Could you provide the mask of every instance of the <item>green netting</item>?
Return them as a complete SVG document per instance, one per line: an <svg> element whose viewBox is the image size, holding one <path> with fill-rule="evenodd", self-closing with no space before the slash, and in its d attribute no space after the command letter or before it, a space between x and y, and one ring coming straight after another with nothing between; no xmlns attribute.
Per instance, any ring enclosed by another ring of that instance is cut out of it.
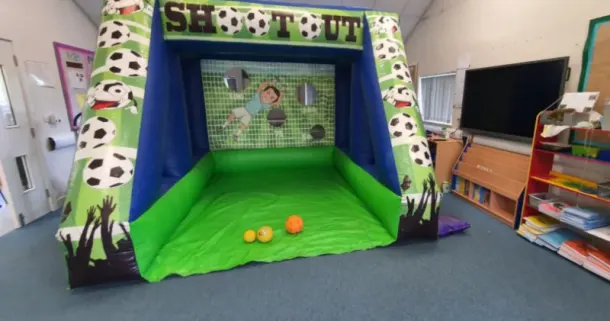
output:
<svg viewBox="0 0 610 321"><path fill-rule="evenodd" d="M149 281L157 281L174 274L183 276L232 268L250 262L270 262L302 257L343 253L387 245L396 239L374 213L388 213L397 218L400 198L379 184L369 184L369 193L387 201L386 205L379 202L370 206L362 200L346 181L366 180L369 176L338 151L334 151L334 167L331 162L296 163L289 155L298 154L313 161L322 158L332 159L333 148L303 148L299 149L266 150L255 153L238 152L232 165L238 168L231 170L211 163L199 165L138 220L131 225L132 235L143 277ZM265 224L274 228L274 240L267 244L245 244L241 236L248 229L257 229ZM296 213L304 219L305 229L300 235L288 235L284 229L285 218ZM245 170L254 159L259 160L274 160L278 165ZM177 223L177 217L184 217L178 224L170 237L158 230ZM205 177L205 168L213 168L217 170L207 183L201 183L199 178ZM232 155L214 155L218 164ZM162 244L151 245L155 237L165 239ZM199 192L195 202L190 202L194 189ZM189 208L185 211L185 207L175 203L183 199ZM295 163L294 168L287 167L288 163Z"/></svg>
<svg viewBox="0 0 610 321"><path fill-rule="evenodd" d="M335 100L335 65L271 62L236 61L216 60L201 60L201 68L208 136L211 150L274 148L321 146L334 146ZM238 139L234 139L241 125L241 119L235 118L230 125L223 127L229 116L236 109L243 108L255 95L260 84L267 82L272 83L283 95L280 106L276 107L269 107L252 117L247 128L240 134ZM297 98L297 87L308 84L314 87L316 94L312 105L301 105ZM227 75L237 71L243 71L248 80L245 87L233 92L226 87L230 82ZM324 128L324 136L318 140L313 140L312 131Z"/></svg>

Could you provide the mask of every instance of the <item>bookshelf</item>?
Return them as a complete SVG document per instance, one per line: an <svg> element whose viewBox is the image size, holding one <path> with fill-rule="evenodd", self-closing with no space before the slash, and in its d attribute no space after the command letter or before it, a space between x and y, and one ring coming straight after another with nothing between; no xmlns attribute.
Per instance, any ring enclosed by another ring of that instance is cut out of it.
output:
<svg viewBox="0 0 610 321"><path fill-rule="evenodd" d="M610 173L610 162L604 160L572 155L566 152L558 152L546 150L541 148L542 142L557 142L557 137L546 138L540 137L544 126L537 118L537 123L535 129L527 183L526 185L525 196L535 193L543 193L550 192L550 188L554 187L578 196L582 196L603 206L610 206L610 199L601 197L594 193L580 189L576 186L569 186L553 178L551 174L556 159L561 158L567 158L584 169L588 163L595 164L599 166L607 166ZM591 142L600 141L610 141L610 131L576 128L571 128L571 137L576 137L579 135L585 135L590 138L595 137ZM523 205L523 218L533 215L548 215L538 211L537 208L528 205L526 201Z"/></svg>
<svg viewBox="0 0 610 321"><path fill-rule="evenodd" d="M594 187L602 181L607 180L608 175L596 175L599 181L595 182L590 181L591 177L586 181L580 182L576 179L572 182L560 179L568 163L573 172L575 167L583 177L593 175L585 175L591 166L603 169L607 169L610 174L610 161L602 159L596 159L573 155L568 152L560 152L547 150L542 148L543 142L557 142L557 137L546 138L540 137L544 126L540 121L540 114L535 126L530 162L525 191L525 199L522 209L522 218L538 215L545 215L560 221L560 215L552 215L539 211L537 207L529 204L529 194L544 193L561 194L560 199L566 197L565 201L572 204L610 209L610 199L601 197L595 193ZM587 230L561 222L561 226L576 232L590 244L600 249L610 250L610 227L605 227ZM607 146L610 142L610 131L575 128L571 128L569 135L564 136L560 135L558 137L568 137L572 140L578 140L592 145ZM580 176L570 173L574 177L580 180Z"/></svg>
<svg viewBox="0 0 610 321"><path fill-rule="evenodd" d="M521 214L524 188L527 177L527 169L530 161L527 156L472 143L472 138L466 144L453 169L452 188L452 193L482 209L491 216L514 228L518 226Z"/></svg>

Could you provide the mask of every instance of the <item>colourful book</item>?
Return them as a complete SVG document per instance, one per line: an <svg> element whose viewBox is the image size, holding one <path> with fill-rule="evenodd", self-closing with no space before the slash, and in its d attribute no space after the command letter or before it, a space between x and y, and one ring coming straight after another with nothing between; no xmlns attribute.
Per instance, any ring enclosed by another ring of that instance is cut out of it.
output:
<svg viewBox="0 0 610 321"><path fill-rule="evenodd" d="M520 229L522 229L528 232L529 233L533 234L537 236L538 235L540 235L546 233L542 231L530 226L526 224L522 224L520 227Z"/></svg>
<svg viewBox="0 0 610 321"><path fill-rule="evenodd" d="M591 248L589 251L589 259L590 261L594 261L596 262L607 269L609 273L610 271L610 253L606 252L600 250L595 248Z"/></svg>
<svg viewBox="0 0 610 321"><path fill-rule="evenodd" d="M568 241L573 240L577 240L581 238L572 231L564 228L562 228L551 232L538 236L538 239L540 239L544 242L546 247L554 251L558 251L562 244Z"/></svg>
<svg viewBox="0 0 610 321"><path fill-rule="evenodd" d="M583 265L585 260L589 257L589 245L583 240L571 240L563 243L560 248L558 252L561 255L579 265Z"/></svg>
<svg viewBox="0 0 610 321"><path fill-rule="evenodd" d="M570 204L564 202L558 201L553 201L549 202L544 202L539 205L538 208L539 211L550 216L559 220L561 217L562 212L564 208L571 206Z"/></svg>
<svg viewBox="0 0 610 321"><path fill-rule="evenodd" d="M521 225L517 231L517 233L526 239L531 242L535 242L537 238L537 235L530 232L524 228L525 226L526 225Z"/></svg>
<svg viewBox="0 0 610 321"><path fill-rule="evenodd" d="M576 264L577 264L581 266L583 265L585 260L573 255L574 254L566 251L562 248L561 247L557 253L563 257L571 261Z"/></svg>
<svg viewBox="0 0 610 321"><path fill-rule="evenodd" d="M541 215L537 215L533 216L529 216L525 218L526 224L536 229L546 233L551 232L559 228L560 224L559 221L549 217Z"/></svg>
<svg viewBox="0 0 610 321"><path fill-rule="evenodd" d="M588 260L586 260L583 265L583 267L592 272L608 280L610 280L610 271L604 269L602 265L594 261Z"/></svg>

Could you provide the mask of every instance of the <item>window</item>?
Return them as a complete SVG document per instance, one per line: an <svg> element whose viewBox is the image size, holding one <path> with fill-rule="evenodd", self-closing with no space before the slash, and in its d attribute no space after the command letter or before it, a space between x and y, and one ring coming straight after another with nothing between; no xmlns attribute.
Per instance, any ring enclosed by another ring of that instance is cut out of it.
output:
<svg viewBox="0 0 610 321"><path fill-rule="evenodd" d="M420 78L420 83L418 96L424 122L446 125L451 125L452 119L453 100L454 100L456 76L454 72L449 74L445 74L423 77Z"/></svg>
<svg viewBox="0 0 610 321"><path fill-rule="evenodd" d="M0 113L3 122L6 128L13 127L17 126L17 124L14 113L8 93L8 89L6 85L6 78L2 67L0 64Z"/></svg>
<svg viewBox="0 0 610 321"><path fill-rule="evenodd" d="M24 192L28 192L34 188L32 182L29 169L27 160L25 155L21 155L23 156L16 157L16 162L19 176Z"/></svg>

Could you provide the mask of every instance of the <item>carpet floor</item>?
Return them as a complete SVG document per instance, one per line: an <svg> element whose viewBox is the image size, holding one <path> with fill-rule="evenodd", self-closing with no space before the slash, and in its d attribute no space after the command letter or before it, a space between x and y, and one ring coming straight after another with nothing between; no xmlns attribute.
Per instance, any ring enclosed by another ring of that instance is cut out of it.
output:
<svg viewBox="0 0 610 321"><path fill-rule="evenodd" d="M509 228L455 197L447 196L443 201L441 212L468 220L473 226L467 233L432 242L393 246L339 255L333 255L264 264L252 264L231 270L184 278L171 278L158 283L115 284L72 291L67 291L65 267L57 242L53 239L58 223L58 216L53 214L0 238L0 320L90 321L113 320L181 321L206 320L466 320L474 321L501 320L607 320L610 313L610 284L553 253L531 244L519 237Z"/></svg>

